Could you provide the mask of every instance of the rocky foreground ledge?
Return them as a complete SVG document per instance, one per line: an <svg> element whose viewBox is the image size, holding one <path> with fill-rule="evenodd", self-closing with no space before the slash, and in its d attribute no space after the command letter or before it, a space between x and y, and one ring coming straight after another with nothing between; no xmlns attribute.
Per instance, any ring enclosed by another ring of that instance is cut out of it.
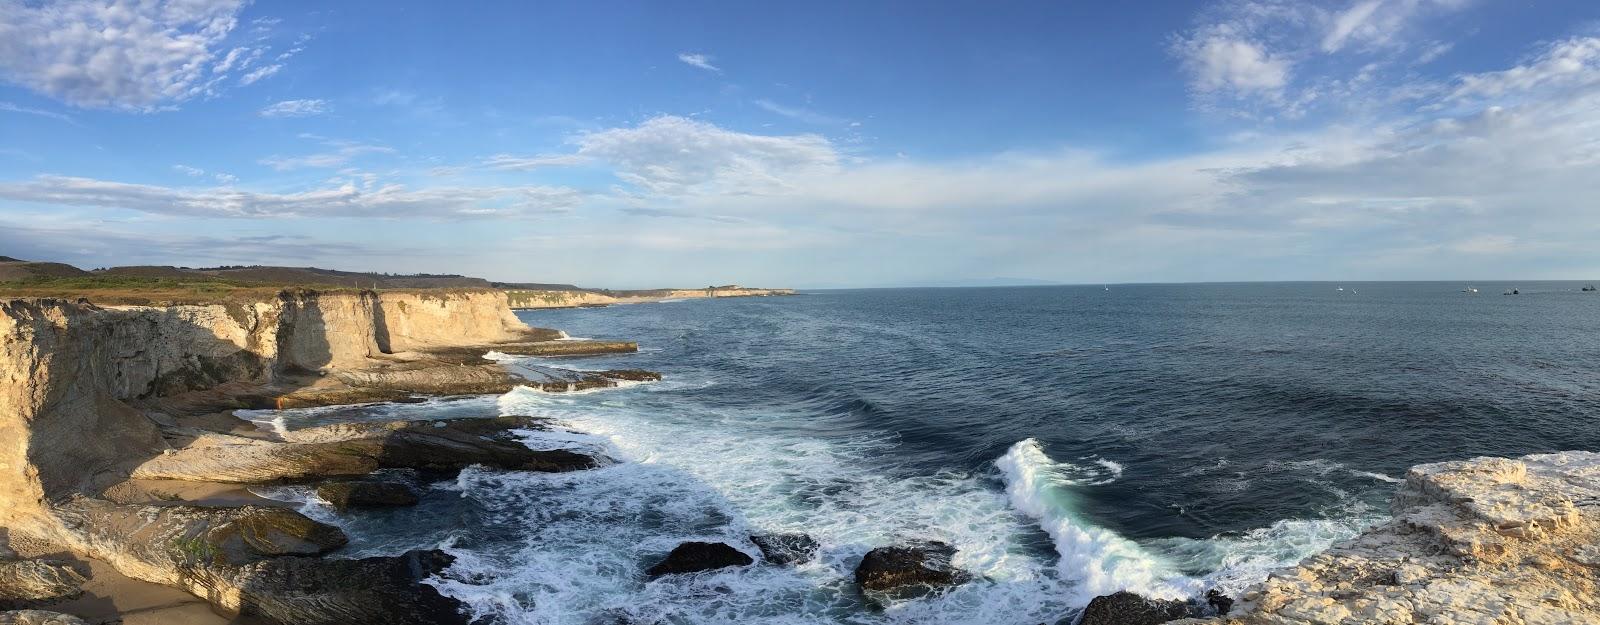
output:
<svg viewBox="0 0 1600 625"><path fill-rule="evenodd" d="M1186 605L1146 601L1126 595L1099 598L1081 625L1180 623L1187 625L1571 625L1600 623L1600 453L1570 451L1511 459L1489 457L1421 465L1412 468L1392 504L1393 520L1280 572L1235 600L1225 615L1208 619L1172 620L1184 616Z"/></svg>
<svg viewBox="0 0 1600 625"><path fill-rule="evenodd" d="M566 451L528 449L517 432L547 428L540 418L510 417L352 423L278 431L263 431L232 415L236 409L421 401L427 396L503 393L522 385L558 393L660 378L647 370L579 371L554 367L507 368L486 359L486 354L573 356L636 351L632 341L570 341L557 331L527 327L515 318L499 291L448 290L320 292L289 289L263 301L228 301L207 305L100 307L83 300L0 299L0 623L79 623L48 609L76 601L107 574L187 591L228 617L191 622L421 625L467 623L465 607L422 581L451 564L450 556L434 550L357 560L324 558L349 542L341 530L249 494L239 485L307 483L339 508L412 504L418 483L448 478L473 464L509 471L563 472L600 467L610 460ZM129 623L173 623L158 606L127 617ZM122 620L102 609L96 620Z"/></svg>

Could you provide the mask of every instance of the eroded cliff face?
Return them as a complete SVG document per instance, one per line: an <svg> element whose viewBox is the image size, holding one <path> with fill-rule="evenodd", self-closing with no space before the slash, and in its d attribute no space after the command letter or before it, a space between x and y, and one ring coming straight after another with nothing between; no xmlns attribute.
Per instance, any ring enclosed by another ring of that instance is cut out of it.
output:
<svg viewBox="0 0 1600 625"><path fill-rule="evenodd" d="M134 378L126 368L128 363L153 361L140 344L150 337L142 319L128 323L119 315L108 315L89 306L56 300L0 302L0 419L0 522L39 515L47 497L68 491L139 456L158 453L165 446L155 424L117 400L117 394L151 382L158 375L146 371Z"/></svg>
<svg viewBox="0 0 1600 625"><path fill-rule="evenodd" d="M522 337L529 328L517 319L507 304L507 295L503 292L480 291L451 293L444 295L425 292L384 294L378 303L377 316L380 330L377 334L379 345L385 352L402 352L444 346L491 343L515 340Z"/></svg>
<svg viewBox="0 0 1600 625"><path fill-rule="evenodd" d="M327 294L287 290L271 301L194 306L101 308L85 302L46 299L0 301L0 525L24 527L49 515L47 503L122 475L131 465L162 453L166 446L157 425L127 402L213 388L232 381L266 385L301 372L361 368L380 361L388 354L447 342L458 345L509 340L528 330L512 315L502 292L347 292Z"/></svg>

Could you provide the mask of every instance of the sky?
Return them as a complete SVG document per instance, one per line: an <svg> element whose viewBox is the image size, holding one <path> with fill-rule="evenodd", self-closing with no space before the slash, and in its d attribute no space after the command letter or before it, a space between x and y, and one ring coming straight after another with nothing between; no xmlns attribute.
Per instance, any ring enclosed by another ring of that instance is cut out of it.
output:
<svg viewBox="0 0 1600 625"><path fill-rule="evenodd" d="M1600 4L1589 0L1456 0L1048 2L477 2L248 3L237 0L0 1L0 255L97 266L273 264L366 271L456 273L496 279L636 288L732 283L803 288L957 284L1414 279L1589 279L1600 275Z"/></svg>

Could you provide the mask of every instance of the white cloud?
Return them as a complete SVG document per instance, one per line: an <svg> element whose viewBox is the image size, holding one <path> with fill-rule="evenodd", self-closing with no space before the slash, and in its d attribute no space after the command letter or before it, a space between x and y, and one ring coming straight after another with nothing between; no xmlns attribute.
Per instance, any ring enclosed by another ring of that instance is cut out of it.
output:
<svg viewBox="0 0 1600 625"><path fill-rule="evenodd" d="M1288 83L1291 65L1287 59L1270 55L1261 45L1245 40L1220 37L1214 37L1192 43L1185 60L1194 77L1194 87L1207 92L1230 89L1240 92L1277 92Z"/></svg>
<svg viewBox="0 0 1600 625"><path fill-rule="evenodd" d="M1198 102L1205 108L1224 108L1252 115L1261 111L1295 118L1321 106L1355 109L1392 103L1398 90L1386 87L1385 79L1410 78L1407 68L1425 64L1450 49L1451 42L1418 35L1430 18L1465 7L1471 0L1358 0L1333 11L1316 3L1281 0L1222 0L1201 12L1194 28L1176 38L1171 49L1188 75Z"/></svg>
<svg viewBox="0 0 1600 625"><path fill-rule="evenodd" d="M712 64L713 57L705 54L697 53L684 52L678 54L678 59L682 62L689 65L712 72L721 73L722 69Z"/></svg>
<svg viewBox="0 0 1600 625"><path fill-rule="evenodd" d="M213 174L213 178L220 184L226 185L230 185L238 180L237 176L226 173L218 172Z"/></svg>
<svg viewBox="0 0 1600 625"><path fill-rule="evenodd" d="M249 85L276 74L283 69L284 65L280 64L272 64L274 65L263 66L249 72L240 77L239 84L244 85Z"/></svg>
<svg viewBox="0 0 1600 625"><path fill-rule="evenodd" d="M81 267L109 266L147 263L158 264L211 265L268 263L302 265L336 259L345 262L356 260L366 262L395 253L393 248L341 241L322 240L306 236L273 234L233 236L211 236L191 233L142 232L94 221L81 221L43 224L0 219L0 248L23 257L72 263Z"/></svg>
<svg viewBox="0 0 1600 625"><path fill-rule="evenodd" d="M316 140L333 149L329 151L291 157L275 156L260 159L260 163L281 171L308 168L339 168L348 164L359 156L374 154L394 154L395 150L389 147L348 141L328 139L311 135L300 135L304 138Z"/></svg>
<svg viewBox="0 0 1600 625"><path fill-rule="evenodd" d="M26 182L0 184L0 198L42 204L129 210L165 216L227 218L296 218L319 217L413 218L458 218L525 217L569 210L580 203L582 196L578 191L563 187L531 186L441 187L413 190L397 184L363 187L353 184L293 193L262 193L223 187L192 190L73 177L45 175Z"/></svg>
<svg viewBox="0 0 1600 625"><path fill-rule="evenodd" d="M577 165L585 163L588 159L580 155L572 154L544 154L532 156L520 156L508 154L499 154L482 159L482 165L493 169L526 171L548 167Z"/></svg>
<svg viewBox="0 0 1600 625"><path fill-rule="evenodd" d="M619 128L580 135L576 139L579 155L605 161L613 165L620 179L648 192L667 195L708 194L756 195L780 192L789 186L788 179L794 175L835 172L840 164L840 155L826 138L819 135L766 136L733 132L708 123L672 116L658 116L631 128Z"/></svg>
<svg viewBox="0 0 1600 625"><path fill-rule="evenodd" d="M1501 71L1461 76L1451 98L1491 98L1517 92L1527 92L1542 89L1584 87L1600 83L1600 37L1578 37L1549 44L1542 53L1527 63Z"/></svg>
<svg viewBox="0 0 1600 625"><path fill-rule="evenodd" d="M11 102L0 101L0 111L32 115L54 119L77 125L76 122L71 116L57 112L40 109L21 106Z"/></svg>
<svg viewBox="0 0 1600 625"><path fill-rule="evenodd" d="M846 125L845 120L816 112L805 108L786 106L764 99L754 100L755 105L772 113L809 124L820 125Z"/></svg>
<svg viewBox="0 0 1600 625"><path fill-rule="evenodd" d="M260 110L259 115L263 117L304 117L325 114L329 109L328 103L324 100L318 99L296 99L276 102Z"/></svg>
<svg viewBox="0 0 1600 625"><path fill-rule="evenodd" d="M1353 4L1349 9L1334 16L1331 27L1322 40L1321 47L1324 52L1337 52L1359 30L1371 28L1370 20L1380 7L1384 4L1382 0L1366 0Z"/></svg>
<svg viewBox="0 0 1600 625"><path fill-rule="evenodd" d="M197 177L205 175L206 172L202 169L182 164L173 165L174 170L192 177Z"/></svg>
<svg viewBox="0 0 1600 625"><path fill-rule="evenodd" d="M51 3L0 2L0 78L79 106L148 110L194 97L208 90L216 49L236 26L241 0L190 0L182 2L150 2L127 0L100 2L69 0Z"/></svg>

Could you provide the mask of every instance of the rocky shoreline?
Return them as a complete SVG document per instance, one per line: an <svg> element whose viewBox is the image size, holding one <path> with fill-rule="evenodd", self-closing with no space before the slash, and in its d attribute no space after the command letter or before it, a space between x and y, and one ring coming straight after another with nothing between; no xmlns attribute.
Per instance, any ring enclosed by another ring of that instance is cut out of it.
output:
<svg viewBox="0 0 1600 625"><path fill-rule="evenodd" d="M569 340L555 330L528 328L513 316L504 292L490 290L314 292L288 289L267 302L157 307L100 307L84 301L35 299L0 302L0 514L0 624L101 622L150 623L468 623L466 607L424 582L453 561L437 549L355 560L330 557L349 541L341 530L242 490L254 484L305 484L339 511L416 504L419 483L448 478L474 464L507 471L579 472L613 463L612 458L525 447L515 433L550 428L544 420L525 416L353 422L275 431L262 430L232 414L234 410L416 401L428 396L504 393L520 385L561 393L660 378L641 370L577 371L553 366L508 368L484 358L489 354L563 356L635 352L633 342ZM1214 593L1187 602L1155 601L1124 592L1097 598L1085 609L1080 625L1212 624L1275 625L1422 623L1544 624L1600 622L1600 453L1566 452L1515 459L1487 458L1415 466L1393 500L1393 520L1281 572L1235 598ZM854 582L868 599L905 600L975 580L952 564L957 549L942 542L878 546L854 566ZM686 542L640 573L652 577L755 565L758 559L725 543ZM198 599L135 613L120 606L85 610L84 594L103 590L111 579L185 591ZM766 566L788 566L817 557L818 543L804 534L750 536Z"/></svg>
<svg viewBox="0 0 1600 625"><path fill-rule="evenodd" d="M267 433L232 415L233 410L416 400L424 396L501 393L523 385L555 393L659 379L652 371L589 371L543 368L519 374L483 358L488 353L566 356L636 351L632 341L568 341L558 332L527 327L513 316L502 293L493 291L339 292L287 290L271 301L162 307L99 307L85 301L23 299L0 302L0 439L10 443L0 449L0 523L8 549L0 555L0 611L0 622L76 622L36 611L76 602L101 566L127 578L183 589L208 602L215 613L259 623L466 623L465 608L421 581L450 565L450 556L435 550L356 560L321 557L349 542L341 530L238 490L239 485L318 483L345 506L391 505L409 487L369 476L384 470L404 470L422 480L445 479L473 464L514 471L574 471L600 466L610 460L560 450L535 451L518 442L513 433L546 427L538 418L514 417L351 423ZM99 614L129 623L180 623L160 610L137 615Z"/></svg>

